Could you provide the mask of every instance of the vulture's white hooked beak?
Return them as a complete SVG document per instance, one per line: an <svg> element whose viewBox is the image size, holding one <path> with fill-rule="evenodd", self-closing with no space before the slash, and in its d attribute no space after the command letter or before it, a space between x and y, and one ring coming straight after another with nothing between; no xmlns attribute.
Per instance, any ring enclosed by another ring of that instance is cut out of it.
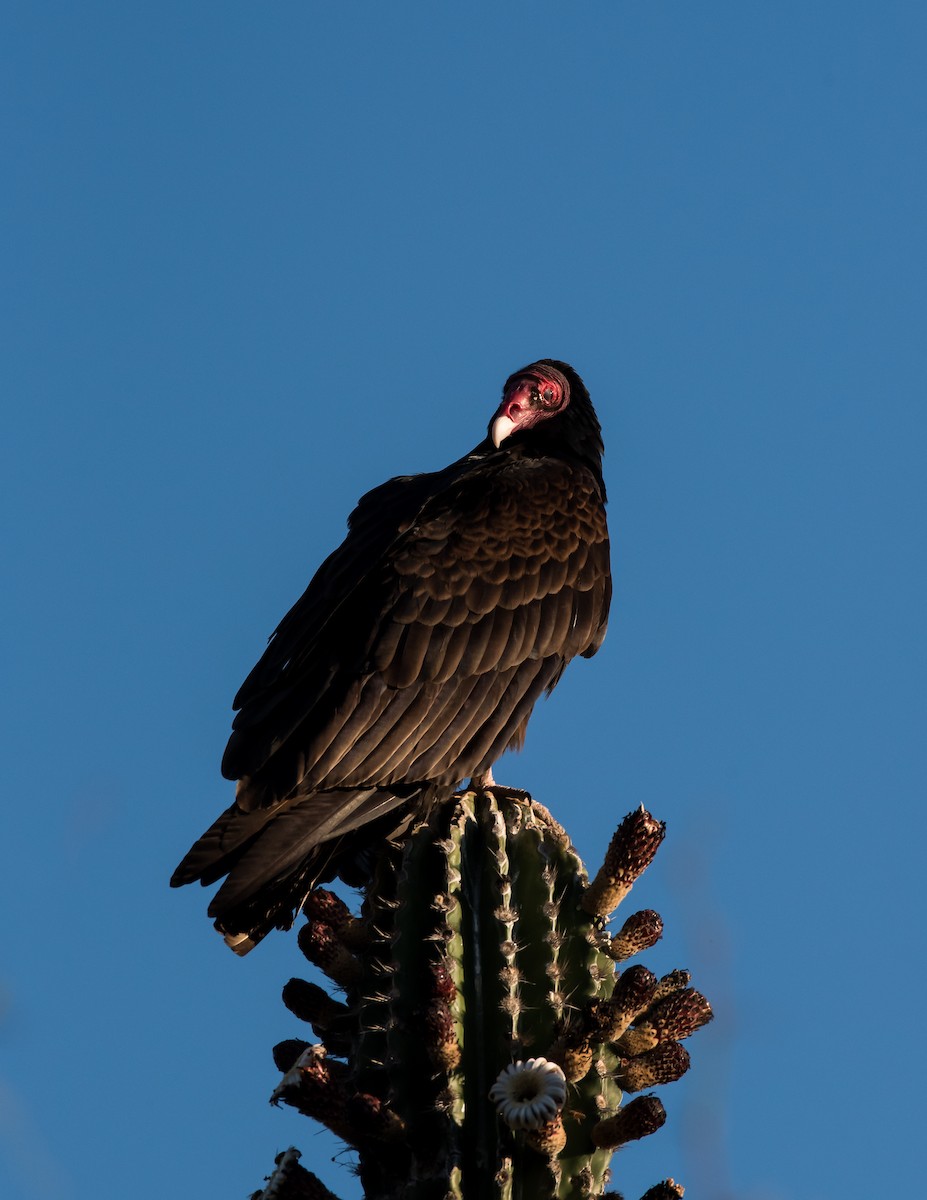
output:
<svg viewBox="0 0 927 1200"><path fill-rule="evenodd" d="M492 424L490 434L492 442L497 449L501 447L502 442L511 434L516 427L516 422L509 416L502 414L495 418Z"/></svg>

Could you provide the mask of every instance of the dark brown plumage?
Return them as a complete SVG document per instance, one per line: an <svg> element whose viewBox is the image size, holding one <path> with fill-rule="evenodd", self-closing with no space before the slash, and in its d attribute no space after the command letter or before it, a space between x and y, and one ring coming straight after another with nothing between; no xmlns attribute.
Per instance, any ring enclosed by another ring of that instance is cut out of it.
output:
<svg viewBox="0 0 927 1200"><path fill-rule="evenodd" d="M309 887L338 873L350 879L361 853L387 836L397 836L422 812L468 777L483 775L507 747L520 745L534 702L554 687L570 658L594 655L604 638L611 590L599 424L582 381L569 365L544 359L510 376L487 437L469 454L441 471L392 479L365 495L349 519L349 536L325 562L279 627L234 700L237 713L222 765L223 775L238 782L235 802L192 847L170 880L175 887L199 879L206 885L227 876L208 909L232 948L243 954L275 926L288 928Z"/></svg>

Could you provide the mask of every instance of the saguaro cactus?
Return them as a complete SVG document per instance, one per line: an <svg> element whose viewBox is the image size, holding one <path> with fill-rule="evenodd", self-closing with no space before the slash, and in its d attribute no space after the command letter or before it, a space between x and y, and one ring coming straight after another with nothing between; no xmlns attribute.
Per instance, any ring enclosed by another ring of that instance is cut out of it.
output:
<svg viewBox="0 0 927 1200"><path fill-rule="evenodd" d="M524 794L493 788L462 793L436 811L402 848L381 857L357 918L333 893L320 889L309 896L299 947L345 994L341 1002L316 985L294 978L284 988L284 1003L312 1026L319 1044L290 1040L275 1047L275 1059L284 1076L273 1097L320 1121L358 1151L359 1173L368 1200L576 1200L607 1195L610 1156L617 1147L660 1128L666 1113L655 1095L640 1095L623 1104L625 1093L638 1093L680 1077L690 1062L680 1041L712 1017L708 1004L681 970L659 980L642 966L617 967L661 937L661 918L650 910L633 914L613 936L605 922L652 859L665 828L641 808L624 819L612 840L603 866L591 883L565 832L548 811ZM289 1151L258 1198L327 1197L330 1193ZM670 1180L647 1193L647 1200L665 1200L683 1192Z"/></svg>

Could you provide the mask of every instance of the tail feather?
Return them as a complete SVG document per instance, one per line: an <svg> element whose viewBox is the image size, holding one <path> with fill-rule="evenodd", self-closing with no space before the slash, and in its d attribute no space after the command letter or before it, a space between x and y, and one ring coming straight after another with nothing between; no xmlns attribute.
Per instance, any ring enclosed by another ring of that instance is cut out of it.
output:
<svg viewBox="0 0 927 1200"><path fill-rule="evenodd" d="M339 837L357 824L366 823L366 817L350 824L351 816L364 807L367 800L376 795L375 788L359 792L316 793L294 804L285 811L277 813L274 820L244 847L210 905L209 915L215 917L249 899L268 883L285 878L320 845ZM391 796L394 805L402 802Z"/></svg>
<svg viewBox="0 0 927 1200"><path fill-rule="evenodd" d="M224 876L251 841L257 836L279 809L243 812L235 805L231 805L206 831L189 850L175 870L169 885L176 888L199 880L205 886Z"/></svg>
<svg viewBox="0 0 927 1200"><path fill-rule="evenodd" d="M205 885L227 875L207 910L232 950L243 956L273 928L290 928L310 888L343 872L351 874L366 851L407 827L413 816L431 800L431 787L418 785L394 790L372 788L334 790L294 798L273 809L244 812L233 804L204 834L187 854L170 879L173 887L199 880Z"/></svg>

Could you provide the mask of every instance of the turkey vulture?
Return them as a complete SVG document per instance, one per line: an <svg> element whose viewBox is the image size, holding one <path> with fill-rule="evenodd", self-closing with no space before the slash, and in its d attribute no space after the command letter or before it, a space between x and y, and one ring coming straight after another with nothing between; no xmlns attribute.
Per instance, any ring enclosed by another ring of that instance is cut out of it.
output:
<svg viewBox="0 0 927 1200"><path fill-rule="evenodd" d="M604 638L611 591L600 425L579 374L564 362L545 358L509 377L485 438L471 452L441 471L393 478L363 496L349 520L346 540L327 559L282 622L235 698L233 729L221 766L224 777L238 781L235 801L192 847L171 878L172 886L225 879L207 910L233 950L244 955L273 927L288 928L311 887L338 874L350 879L364 853L386 837L400 836L416 818L470 776L491 784L491 766L507 747L520 747L532 708L542 693L552 691L570 658L595 654Z"/></svg>

